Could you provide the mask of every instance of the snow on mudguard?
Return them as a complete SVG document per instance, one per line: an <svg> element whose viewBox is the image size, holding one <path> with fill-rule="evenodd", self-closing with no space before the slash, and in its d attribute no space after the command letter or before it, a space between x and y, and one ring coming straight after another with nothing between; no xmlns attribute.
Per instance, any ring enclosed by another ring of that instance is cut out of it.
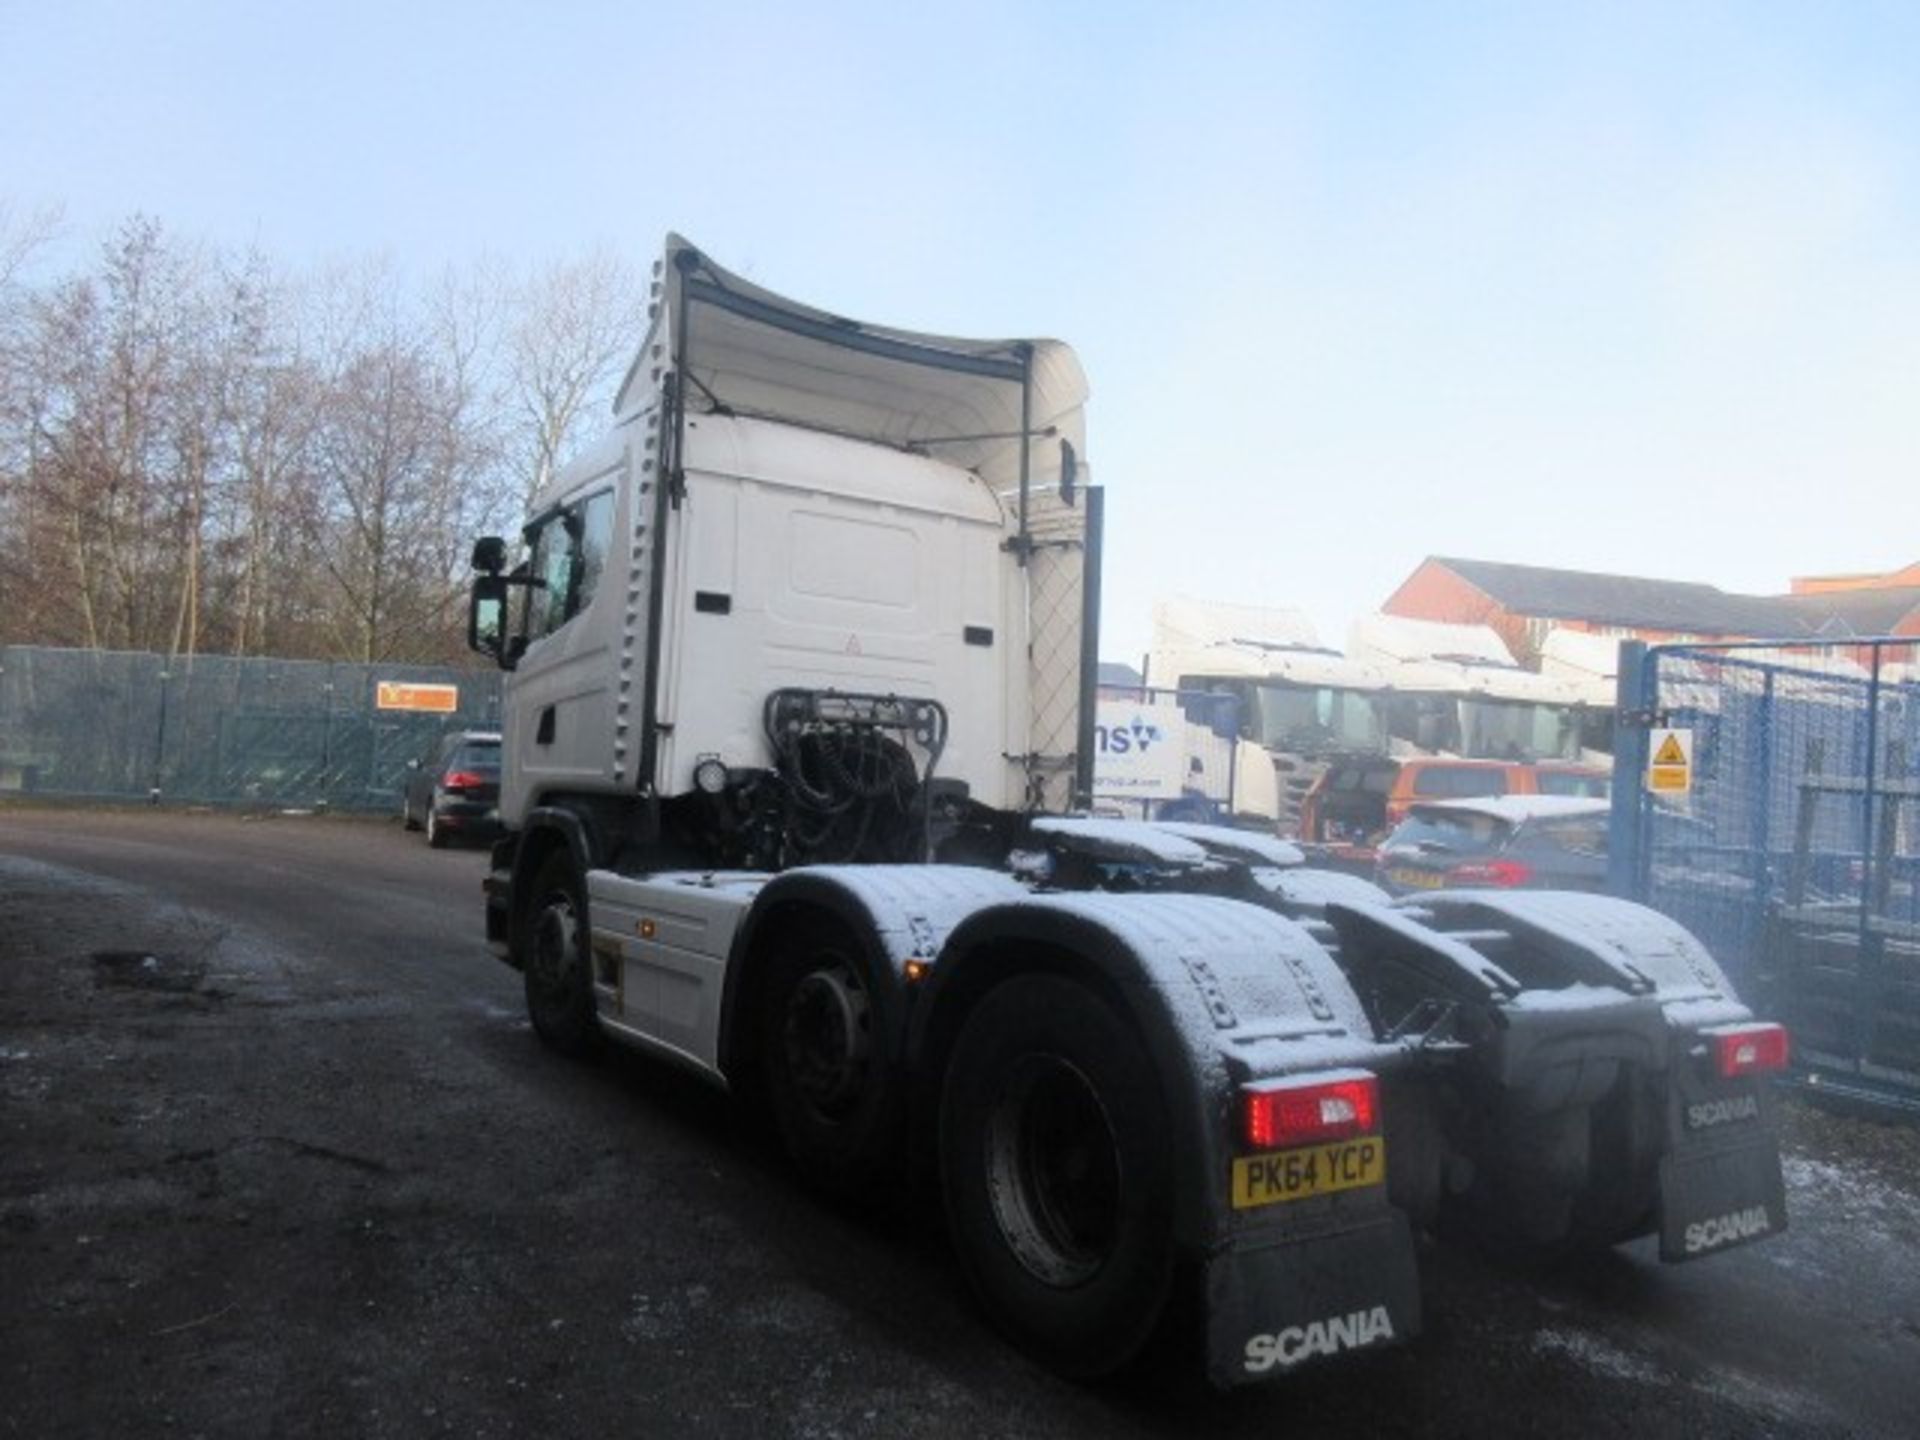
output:
<svg viewBox="0 0 1920 1440"><path fill-rule="evenodd" d="M1410 1228L1403 1213L1382 1207L1366 1222L1343 1231L1261 1237L1211 1257L1206 1270L1208 1376L1221 1389L1283 1377L1314 1364L1403 1342L1418 1333L1420 1318L1417 1274Z"/></svg>

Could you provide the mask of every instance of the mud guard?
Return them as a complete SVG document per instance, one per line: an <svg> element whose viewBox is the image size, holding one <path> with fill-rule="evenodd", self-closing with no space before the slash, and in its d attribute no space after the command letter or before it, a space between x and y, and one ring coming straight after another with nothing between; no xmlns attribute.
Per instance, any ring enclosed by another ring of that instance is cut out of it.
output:
<svg viewBox="0 0 1920 1440"><path fill-rule="evenodd" d="M1727 1083L1710 1080L1684 1061L1676 1065L1667 1096L1666 1152L1660 1163L1659 1252L1663 1262L1687 1262L1777 1234L1788 1228L1784 1185L1770 1085L1759 1078Z"/></svg>
<svg viewBox="0 0 1920 1440"><path fill-rule="evenodd" d="M1405 1215L1384 1209L1368 1221L1339 1232L1250 1238L1210 1257L1205 1270L1207 1374L1212 1385L1224 1389L1279 1378L1351 1352L1402 1343L1420 1332L1420 1308L1413 1240Z"/></svg>

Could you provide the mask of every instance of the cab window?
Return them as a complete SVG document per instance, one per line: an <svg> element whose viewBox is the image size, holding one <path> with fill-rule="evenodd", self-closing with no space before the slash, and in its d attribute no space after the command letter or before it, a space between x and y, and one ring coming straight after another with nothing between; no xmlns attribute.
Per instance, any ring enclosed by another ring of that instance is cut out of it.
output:
<svg viewBox="0 0 1920 1440"><path fill-rule="evenodd" d="M554 510L529 526L525 533L530 549L528 570L535 583L528 588L525 634L530 641L552 633L588 607L603 573L611 546L613 492L603 491Z"/></svg>

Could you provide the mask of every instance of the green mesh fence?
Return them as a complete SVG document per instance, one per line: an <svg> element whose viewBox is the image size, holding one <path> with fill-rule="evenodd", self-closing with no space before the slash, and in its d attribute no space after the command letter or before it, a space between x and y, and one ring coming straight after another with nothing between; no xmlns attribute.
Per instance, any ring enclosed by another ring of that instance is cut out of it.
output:
<svg viewBox="0 0 1920 1440"><path fill-rule="evenodd" d="M409 761L426 757L447 730L498 728L501 677L496 672L435 667L207 657L173 660L149 654L0 646L0 791L55 797L247 806L376 810L398 805Z"/></svg>

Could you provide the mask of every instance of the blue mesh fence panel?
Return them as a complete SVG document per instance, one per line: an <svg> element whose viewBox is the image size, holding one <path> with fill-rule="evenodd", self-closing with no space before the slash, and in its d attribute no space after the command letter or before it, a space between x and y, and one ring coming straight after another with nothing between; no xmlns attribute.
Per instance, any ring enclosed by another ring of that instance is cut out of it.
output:
<svg viewBox="0 0 1920 1440"><path fill-rule="evenodd" d="M74 798L364 810L397 807L409 761L425 757L448 729L496 729L499 723L500 677L494 672L401 665L374 665L206 656L169 660L154 655L9 647L0 650L0 789ZM451 706L441 711L382 706L382 686L426 687Z"/></svg>
<svg viewBox="0 0 1920 1440"><path fill-rule="evenodd" d="M1912 644L1851 642L1784 655L1751 647L1660 647L1648 653L1650 707L1664 724L1693 731L1692 784L1685 795L1640 794L1636 888L1639 898L1681 921L1707 944L1747 999L1790 1026L1807 1070L1920 1091L1920 684L1906 660Z"/></svg>
<svg viewBox="0 0 1920 1440"><path fill-rule="evenodd" d="M160 657L126 652L32 650L11 647L0 650L0 788L94 798L149 798L159 767L159 717L165 685Z"/></svg>

